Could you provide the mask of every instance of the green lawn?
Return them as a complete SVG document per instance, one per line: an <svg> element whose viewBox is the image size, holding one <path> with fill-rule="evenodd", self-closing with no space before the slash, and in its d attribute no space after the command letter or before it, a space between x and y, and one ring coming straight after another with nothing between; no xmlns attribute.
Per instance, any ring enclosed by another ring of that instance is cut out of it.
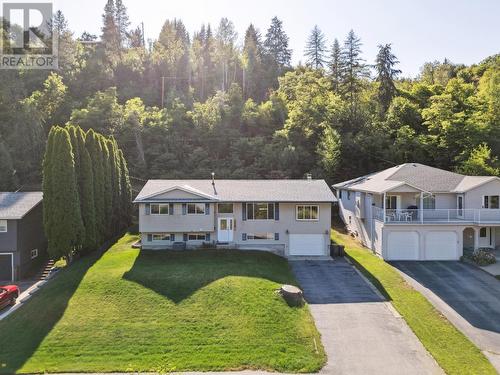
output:
<svg viewBox="0 0 500 375"><path fill-rule="evenodd" d="M233 250L202 250L178 253L168 252L140 251L130 246L138 238L127 234L100 258L96 256L81 259L65 269L26 304L0 323L0 372L76 372L145 371L162 372L188 370L264 369L278 371L307 372L320 370L326 359L320 339L307 306L299 308L289 307L275 291L283 283L295 283L286 260L266 252L241 252Z"/></svg>
<svg viewBox="0 0 500 375"><path fill-rule="evenodd" d="M346 246L346 252L348 256L356 265L391 302L426 348L447 374L496 374L495 370L479 349L460 332L443 316L438 312L424 296L409 286L401 276L392 266L381 259L373 255L351 237L332 229L332 237L335 242Z"/></svg>

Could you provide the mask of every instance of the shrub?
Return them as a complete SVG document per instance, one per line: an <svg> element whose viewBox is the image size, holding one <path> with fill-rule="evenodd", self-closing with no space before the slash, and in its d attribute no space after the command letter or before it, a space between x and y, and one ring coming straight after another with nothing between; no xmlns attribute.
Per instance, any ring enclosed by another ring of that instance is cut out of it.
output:
<svg viewBox="0 0 500 375"><path fill-rule="evenodd" d="M477 264L480 266L483 266L496 263L496 260L494 255L490 249L484 248L479 248L475 250L474 251L472 255L472 260Z"/></svg>

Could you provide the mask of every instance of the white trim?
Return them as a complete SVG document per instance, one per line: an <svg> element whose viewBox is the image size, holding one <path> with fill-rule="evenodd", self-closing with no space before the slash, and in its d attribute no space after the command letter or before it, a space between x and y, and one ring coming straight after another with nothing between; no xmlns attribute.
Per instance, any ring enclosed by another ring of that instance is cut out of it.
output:
<svg viewBox="0 0 500 375"><path fill-rule="evenodd" d="M500 177L494 176L477 176L480 177L490 177L490 178L464 190L452 190L451 193L458 193L458 194L467 192L474 189L479 187L485 184L493 181L496 180L500 181Z"/></svg>
<svg viewBox="0 0 500 375"><path fill-rule="evenodd" d="M32 249L30 252L30 255L31 259L34 259L38 257L38 249L34 248L36 249ZM32 254L35 252L35 255Z"/></svg>
<svg viewBox="0 0 500 375"><path fill-rule="evenodd" d="M206 232L196 232L192 233L187 233L187 240L190 241L206 241ZM198 236L202 235L205 237L202 239L191 239L188 237L192 235L194 235Z"/></svg>
<svg viewBox="0 0 500 375"><path fill-rule="evenodd" d="M316 222L320 220L320 206L315 204L297 204L296 207L296 213L295 217L296 221L297 221ZM317 218L315 219L299 219L298 216L298 210L299 206L306 207L317 207Z"/></svg>
<svg viewBox="0 0 500 375"><path fill-rule="evenodd" d="M12 252L1 252L0 255L10 255L11 257L11 281L14 281L14 253Z"/></svg>
<svg viewBox="0 0 500 375"><path fill-rule="evenodd" d="M219 199L211 195L203 193L193 188L190 188L186 186L182 187L177 185L151 194L146 195L142 197L138 200L135 201L137 202L141 202L145 199L152 197L169 192L173 190L179 190L206 198L214 200L218 200Z"/></svg>
<svg viewBox="0 0 500 375"><path fill-rule="evenodd" d="M4 230L0 230L0 233L7 233L8 231L8 220L6 219L0 219L0 225L1 223L1 222L5 222L5 232Z"/></svg>
<svg viewBox="0 0 500 375"><path fill-rule="evenodd" d="M248 202L242 203L246 205L245 213L246 215L246 221L255 221L259 222L270 221L276 221L275 216L276 204L277 203L273 202L257 201L259 202ZM251 205L250 204L254 206L258 204L266 204L267 208L267 218L265 219L261 219L255 218L255 209L254 207L253 214L253 218L248 218L248 205ZM273 217L269 218L269 204L273 204L273 211L272 209Z"/></svg>

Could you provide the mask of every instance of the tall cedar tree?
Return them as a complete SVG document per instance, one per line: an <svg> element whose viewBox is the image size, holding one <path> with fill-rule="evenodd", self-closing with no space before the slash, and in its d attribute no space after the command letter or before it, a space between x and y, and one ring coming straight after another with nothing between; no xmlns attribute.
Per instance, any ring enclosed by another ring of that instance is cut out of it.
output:
<svg viewBox="0 0 500 375"><path fill-rule="evenodd" d="M335 37L332 47L330 60L329 64L330 74L332 82L332 86L335 92L338 93L340 85L343 69L342 63L341 50L338 40Z"/></svg>
<svg viewBox="0 0 500 375"><path fill-rule="evenodd" d="M121 149L119 149L118 152L119 165L121 173L120 176L121 195L120 200L121 224L121 229L125 228L131 225L132 211L132 194L129 175L127 164L125 158Z"/></svg>
<svg viewBox="0 0 500 375"><path fill-rule="evenodd" d="M277 88L278 81L278 77L285 73L291 66L291 60L292 50L288 48L289 38L283 28L282 20L281 22L276 16L272 18L270 27L268 29L265 37L264 46L265 55L264 59L267 73L268 87L273 88Z"/></svg>
<svg viewBox="0 0 500 375"><path fill-rule="evenodd" d="M355 102L363 87L363 78L368 77L368 71L363 59L361 56L361 40L356 35L352 29L346 39L341 54L342 68L341 93L348 99L352 114L355 110Z"/></svg>
<svg viewBox="0 0 500 375"><path fill-rule="evenodd" d="M263 48L260 34L251 23L246 31L245 35L242 58L243 62L243 74L242 85L244 98L251 98L260 102L260 101L264 99L265 90L262 89L262 80L258 78L262 75L262 58Z"/></svg>
<svg viewBox="0 0 500 375"><path fill-rule="evenodd" d="M326 63L327 50L325 37L324 35L317 25L315 25L308 39L305 49L304 54L306 58L306 65L307 65L315 69L323 68Z"/></svg>
<svg viewBox="0 0 500 375"><path fill-rule="evenodd" d="M130 25L129 16L128 18L127 9L122 0L116 0L115 5L115 22L119 40L119 45L121 48L126 47L126 43L128 38L128 29Z"/></svg>
<svg viewBox="0 0 500 375"><path fill-rule="evenodd" d="M94 191L96 234L97 241L100 245L106 238L106 234L105 230L106 224L104 190L104 183L105 179L104 168L103 151L99 134L90 129L86 135L86 147L91 159L94 179L93 181Z"/></svg>
<svg viewBox="0 0 500 375"><path fill-rule="evenodd" d="M113 233L113 225L112 221L113 213L113 190L112 186L113 182L112 177L112 171L110 151L108 144L108 140L103 136L99 134L99 141L101 144L103 159L103 165L104 177L103 181L104 185L104 228L103 228L106 238L109 238Z"/></svg>
<svg viewBox="0 0 500 375"><path fill-rule="evenodd" d="M49 135L53 139L47 149L46 158L44 162L44 176L50 176L44 183L44 213L44 224L48 241L48 254L53 259L64 258L71 261L73 253L80 249L83 230L75 171L74 157L69 134L66 129L59 127L53 127Z"/></svg>
<svg viewBox="0 0 500 375"><path fill-rule="evenodd" d="M102 16L103 22L101 39L105 49L107 59L109 64L115 64L120 57L121 45L121 40L120 31L116 22L116 9L115 5L114 0L107 0L104 10L104 14Z"/></svg>
<svg viewBox="0 0 500 375"><path fill-rule="evenodd" d="M394 81L401 72L401 70L393 68L399 63L396 57L392 52L391 48L391 44L386 44L384 45L378 45L379 50L376 59L375 68L377 75L375 80L379 83L377 95L382 114L385 114L394 96L396 95L397 91Z"/></svg>

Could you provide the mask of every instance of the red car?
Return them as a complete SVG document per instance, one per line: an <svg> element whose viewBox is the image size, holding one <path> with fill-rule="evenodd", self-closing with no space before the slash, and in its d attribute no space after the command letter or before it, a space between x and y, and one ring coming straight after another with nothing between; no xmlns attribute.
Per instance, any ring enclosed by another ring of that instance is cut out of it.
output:
<svg viewBox="0 0 500 375"><path fill-rule="evenodd" d="M13 285L7 285L5 286L0 286L0 309L2 309L7 306L15 304L16 300L19 295L19 289L17 286Z"/></svg>

